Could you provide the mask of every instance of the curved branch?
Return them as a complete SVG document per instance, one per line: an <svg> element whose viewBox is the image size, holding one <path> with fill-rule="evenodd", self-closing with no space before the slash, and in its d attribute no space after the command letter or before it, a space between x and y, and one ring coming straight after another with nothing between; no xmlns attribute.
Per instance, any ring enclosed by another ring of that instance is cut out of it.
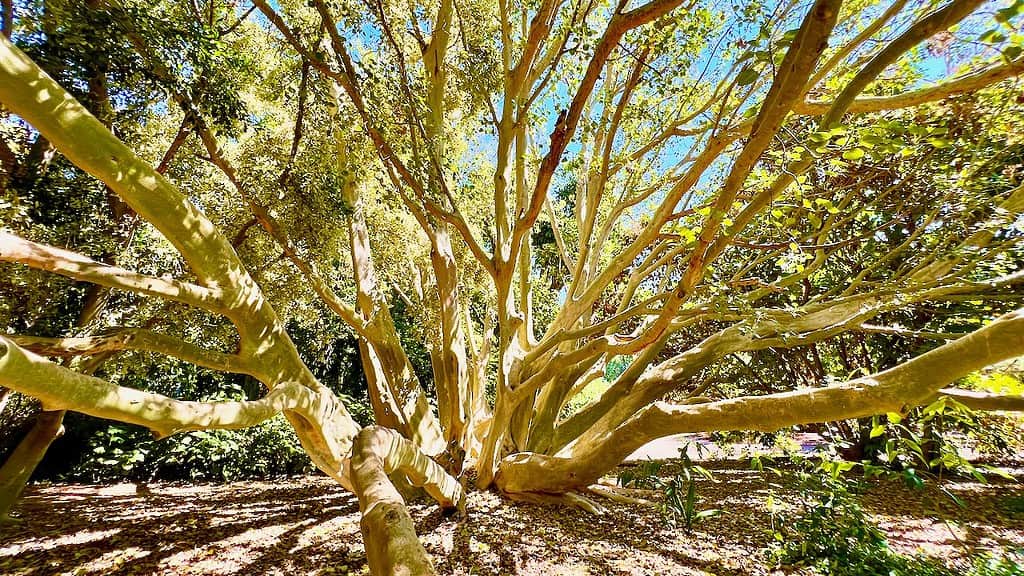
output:
<svg viewBox="0 0 1024 576"><path fill-rule="evenodd" d="M216 313L222 313L227 310L220 291L185 282L149 276L98 262L77 253L34 242L0 230L0 261L19 263L37 269L53 272L73 279L184 303Z"/></svg>
<svg viewBox="0 0 1024 576"><path fill-rule="evenodd" d="M434 569L416 534L414 524L402 498L388 477L391 472L402 472L415 486L422 486L444 508L449 509L461 506L464 496L461 485L438 464L426 456L412 443L393 430L378 426L372 426L362 429L354 440L351 462L351 474L362 514L361 527L371 573L377 575L434 574Z"/></svg>
<svg viewBox="0 0 1024 576"><path fill-rule="evenodd" d="M0 383L13 390L40 399L45 410L71 410L102 418L143 426L151 430L160 438L184 431L206 429L237 429L255 425L285 410L297 411L312 420L320 419L314 415L324 396L298 383L291 382L278 385L260 400L233 402L203 402L181 401L158 394L120 386L76 372L47 360L18 346L12 339L0 336Z"/></svg>
<svg viewBox="0 0 1024 576"><path fill-rule="evenodd" d="M911 406L927 402L947 383L989 365L1024 354L1024 312L1024 308L998 318L983 328L886 371L833 386L759 396L748 396L701 404L678 405L656 402L616 428L595 436L593 441L574 445L555 458L525 453L509 457L501 462L497 483L503 490L513 492L534 491L557 492L589 485L637 448L656 438L679 433L736 430L771 431L794 425L856 418L889 412L900 412Z"/></svg>
<svg viewBox="0 0 1024 576"><path fill-rule="evenodd" d="M855 331L867 333L878 334L892 335L924 339L945 340L950 340L958 338L965 334L941 332L924 331L909 329L896 326L882 326L864 323L854 329Z"/></svg>
<svg viewBox="0 0 1024 576"><path fill-rule="evenodd" d="M172 336L140 328L120 328L98 336L55 338L16 335L7 337L22 348L41 355L56 357L68 357L100 354L118 351L134 350L160 353L210 369L236 373L251 374L251 368L245 358L235 354L228 354L204 348Z"/></svg>
<svg viewBox="0 0 1024 576"><path fill-rule="evenodd" d="M64 89L7 39L0 35L0 103L29 123L71 162L108 186L141 217L150 222L171 242L204 284L217 285L232 292L232 299L250 299L259 294L258 288L243 271L244 267L228 241L205 215L166 179L119 140Z"/></svg>
<svg viewBox="0 0 1024 576"><path fill-rule="evenodd" d="M948 397L973 410L990 411L1007 411L1024 412L1024 395L998 394L949 388L940 389L937 397Z"/></svg>
<svg viewBox="0 0 1024 576"><path fill-rule="evenodd" d="M888 96L865 96L854 99L846 111L850 113L865 113L911 107L930 102L938 101L953 96L978 90L1000 81L1024 74L1024 59L1019 59L1014 61L977 70L956 79L900 94ZM794 112L805 115L823 115L832 107L833 102L814 100L799 103L794 106Z"/></svg>

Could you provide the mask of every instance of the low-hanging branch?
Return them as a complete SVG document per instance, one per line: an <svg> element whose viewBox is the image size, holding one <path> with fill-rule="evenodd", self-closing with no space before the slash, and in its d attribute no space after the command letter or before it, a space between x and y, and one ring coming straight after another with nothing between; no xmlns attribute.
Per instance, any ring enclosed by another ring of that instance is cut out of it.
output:
<svg viewBox="0 0 1024 576"><path fill-rule="evenodd" d="M49 361L19 346L10 338L0 336L0 382L3 386L40 400L45 410L71 410L94 416L147 427L160 438L184 431L210 429L238 429L253 426L285 410L298 412L311 421L319 420L324 408L324 394L294 382L281 383L260 400L233 402L197 402L176 400L162 395L116 385L101 379L79 373Z"/></svg>
<svg viewBox="0 0 1024 576"><path fill-rule="evenodd" d="M45 410L73 410L94 416L147 427L159 438L190 430L235 429L250 427L287 410L329 432L337 400L331 391L312 389L296 382L279 383L262 399L251 401L206 402L180 401L161 395L116 385L60 366L20 347L8 338L0 337L0 385L39 399ZM334 475L356 491L363 515L362 523L370 564L375 574L409 573L422 574L432 573L430 562L416 536L414 526L402 499L386 475L400 471L416 486L421 486L445 508L454 508L462 503L464 495L460 484L439 465L425 455L411 442L392 430L373 425L360 431L352 441L351 461L346 470L338 470ZM325 435L326 439L347 437L347 430L338 430L339 436Z"/></svg>
<svg viewBox="0 0 1024 576"><path fill-rule="evenodd" d="M928 402L949 382L992 364L1024 354L1024 308L995 319L983 328L888 370L833 386L758 396L747 396L713 402L682 405L655 402L619 426L567 447L554 457L523 453L502 460L496 484L504 490L558 492L588 485L637 448L656 438L678 433L741 430L773 431L793 425L857 418L889 412L903 412L909 407ZM1024 399L1018 397L998 402L1000 406L1019 406Z"/></svg>

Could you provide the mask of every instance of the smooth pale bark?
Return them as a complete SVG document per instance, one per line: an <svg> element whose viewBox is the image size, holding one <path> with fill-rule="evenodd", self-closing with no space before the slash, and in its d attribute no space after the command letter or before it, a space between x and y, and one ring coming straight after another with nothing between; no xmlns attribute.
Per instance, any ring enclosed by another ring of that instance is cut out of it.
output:
<svg viewBox="0 0 1024 576"><path fill-rule="evenodd" d="M978 90L1003 80L1024 74L1024 58L1009 62L991 66L970 72L958 78L926 87L890 96L863 96L855 98L846 110L851 113L867 113L911 107ZM819 115L827 113L832 106L832 102L816 100L809 100L794 105L794 112L806 115Z"/></svg>
<svg viewBox="0 0 1024 576"><path fill-rule="evenodd" d="M334 433L324 435L335 440L335 449L339 452L349 447L340 443L347 436L348 424L334 394L314 391L296 382L283 383L276 386L262 399L255 401L227 402L196 402L175 400L161 395L116 385L63 367L18 346L10 339L0 336L0 382L3 386L41 400L44 410L59 410L70 409L94 416L146 427L159 437L190 430L211 429L234 429L252 426L286 410L294 411L308 421Z"/></svg>
<svg viewBox="0 0 1024 576"><path fill-rule="evenodd" d="M215 312L225 311L218 291L184 282L148 276L92 260L76 253L24 239L8 232L0 231L0 262L11 262L24 264L33 268L53 272L77 280L185 303Z"/></svg>
<svg viewBox="0 0 1024 576"><path fill-rule="evenodd" d="M319 395L330 394L329 390L317 381L302 362L281 321L239 259L228 239L179 191L150 165L136 155L30 59L5 38L0 38L0 103L27 121L74 164L102 181L121 197L130 208L154 225L182 255L205 289L219 291L224 313L238 329L241 343L240 353L252 362L254 374L270 388L280 382L300 382ZM357 426L343 406L336 402L337 421L347 421L343 435L334 438L334 430L325 432L300 416L286 413L315 464L331 476L341 477Z"/></svg>
<svg viewBox="0 0 1024 576"><path fill-rule="evenodd" d="M351 474L362 514L361 527L371 573L375 575L409 575L434 574L433 566L415 532L415 527L402 498L389 479L388 474L404 473L413 485L422 486L443 508L451 509L461 505L464 496L460 485L437 464L394 430L372 425L360 431L354 442L351 466Z"/></svg>
<svg viewBox="0 0 1024 576"><path fill-rule="evenodd" d="M440 424L431 409L422 387L400 340L386 301L378 283L359 185L351 176L343 185L343 196L351 211L348 216L349 242L350 253L357 293L357 309L367 326L367 337L359 339L359 349L369 389L369 396L377 424L397 430L429 454L435 455L444 451L445 445ZM342 171L354 172L355 166L348 166L347 143L338 135L337 154Z"/></svg>
<svg viewBox="0 0 1024 576"><path fill-rule="evenodd" d="M1006 411L1019 412L1024 411L1024 395L1012 395L988 393L984 392L949 388L943 388L935 398L946 397L956 401L973 410L986 411Z"/></svg>
<svg viewBox="0 0 1024 576"><path fill-rule="evenodd" d="M471 425L474 401L470 384L465 335L461 319L462 315L458 282L458 270L447 225L442 223L435 226L431 232L431 262L437 287L439 307L440 330L438 346L432 353L436 389L439 417L447 444L468 445L472 440L468 435Z"/></svg>
<svg viewBox="0 0 1024 576"><path fill-rule="evenodd" d="M945 384L992 364L1024 354L1024 308L994 320L987 326L886 371L833 386L761 396L751 396L706 403L676 406L661 402L649 406L621 425L585 443L579 441L563 454L554 457L519 453L503 460L497 480L498 487L511 492L559 492L589 485L633 451L653 439L678 433L737 430L771 431L794 425L856 418L891 412L900 412L930 400Z"/></svg>
<svg viewBox="0 0 1024 576"><path fill-rule="evenodd" d="M202 348L196 345L168 335L141 328L123 328L108 331L96 336L53 338L26 336L7 336L16 344L39 355L68 358L85 355L107 354L112 352L132 350L155 352L183 360L199 366L226 372L251 374L251 366L240 356Z"/></svg>
<svg viewBox="0 0 1024 576"><path fill-rule="evenodd" d="M357 426L334 393L318 382L299 357L278 316L242 264L227 238L167 180L133 153L66 92L7 40L0 38L0 103L29 122L73 163L104 182L136 212L154 224L183 255L205 290L216 291L224 307L219 310L237 326L241 341L239 353L254 374L272 390L264 399L251 402L209 403L184 402L112 384L64 368L20 348L9 339L0 339L0 383L40 399L45 409L67 408L97 416L146 426L159 436L195 429L246 427L283 411L315 464L345 487L354 488L348 470ZM429 493L443 497L442 504L459 498L457 483L409 442L380 455L386 465L400 470L413 481L423 480ZM424 399L416 407L418 416L429 416L429 407ZM373 496L356 489L358 495L372 504ZM364 510L371 519L376 506L368 506ZM395 490L386 477L378 483ZM402 501L391 503L404 512ZM165 298L171 294L151 294ZM439 489L437 479L445 483Z"/></svg>
<svg viewBox="0 0 1024 576"><path fill-rule="evenodd" d="M904 294L901 299L892 294L885 298L868 295L858 295L801 310L782 311L768 310L719 331L683 352L648 369L651 359L657 356L660 347L649 347L613 384L597 401L559 425L555 437L555 447L560 448L577 439L600 434L619 425L641 409L688 381L706 367L726 356L735 352L759 350L769 347L790 347L821 340L862 323L895 306L902 306L911 299L911 294Z"/></svg>

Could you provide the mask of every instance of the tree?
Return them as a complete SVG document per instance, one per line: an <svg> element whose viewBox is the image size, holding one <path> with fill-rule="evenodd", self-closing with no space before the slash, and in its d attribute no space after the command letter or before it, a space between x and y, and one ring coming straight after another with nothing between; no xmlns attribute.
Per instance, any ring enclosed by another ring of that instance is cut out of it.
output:
<svg viewBox="0 0 1024 576"><path fill-rule="evenodd" d="M759 430L898 412L944 393L983 408L1021 409L1021 397L996 398L942 388L963 375L1024 352L1024 309L1014 310L1023 259L1018 217L1024 207L1024 187L1013 167L1021 157L1022 103L1006 100L1006 82L1024 72L1015 26L1020 1L987 16L980 0L917 5L817 0L811 3L743 4L733 16L679 0L603 3L544 0L531 4L442 1L438 4L253 1L253 11L214 1L166 9L218 40L210 53L270 45L281 52L252 81L266 83L251 123L289 116L290 139L269 130L234 133L215 122L216 101L206 98L229 80L200 71L187 83L137 5L111 0L102 7L120 24L117 37L176 107L196 149L220 174L173 182L134 152L12 42L0 39L0 102L76 166L99 180L170 243L187 265L188 273L162 276L137 272L7 232L0 235L0 260L187 307L232 324L238 342L232 353L206 347L150 327L118 327L78 337L0 336L0 385L39 399L45 410L70 410L143 426L162 437L186 430L245 427L284 411L316 466L359 496L370 567L375 574L432 572L395 484L421 485L444 507L458 507L467 463L481 489L493 486L512 497L590 505L581 492L648 440L684 431ZM949 318L997 316L981 327L872 375L795 390L772 381L762 393L711 399L700 377L734 355L827 343L854 331L926 331L874 323L919 306L965 301ZM275 252L290 265L287 290L311 293L358 335L376 425L360 429L340 400L304 365L254 263ZM46 359L89 356L120 350L150 350L215 370L251 375L269 388L259 401L190 403L115 384ZM398 298L425 320L436 412L391 312ZM232 240L190 198L209 186L244 216ZM417 235L399 246L374 212L370 200L406 216ZM623 360L606 393L574 414L562 414L574 396ZM942 57L962 72L921 87L914 83ZM294 88L294 102L272 93L275 82ZM981 48L957 38L981 30Z"/></svg>

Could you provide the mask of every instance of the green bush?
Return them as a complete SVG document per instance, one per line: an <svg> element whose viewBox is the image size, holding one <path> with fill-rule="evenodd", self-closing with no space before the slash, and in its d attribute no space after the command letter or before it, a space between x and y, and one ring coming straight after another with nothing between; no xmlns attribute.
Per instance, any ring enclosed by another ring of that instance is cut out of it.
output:
<svg viewBox="0 0 1024 576"><path fill-rule="evenodd" d="M856 498L856 492L862 487L858 481L846 478L842 475L854 467L853 463L826 460L816 463L806 461L805 468L797 473L800 488L797 509L791 513L773 511L772 523L774 544L769 554L776 564L809 566L817 573L832 576L953 576L953 572L943 566L923 558L902 556L890 550L884 535L867 517Z"/></svg>
<svg viewBox="0 0 1024 576"><path fill-rule="evenodd" d="M69 480L96 482L123 479L146 481L156 478L226 481L301 473L311 470L311 464L289 424L282 415L246 429L202 431L181 434L157 441L144 429L117 424L98 427L88 439L88 450L64 477Z"/></svg>

